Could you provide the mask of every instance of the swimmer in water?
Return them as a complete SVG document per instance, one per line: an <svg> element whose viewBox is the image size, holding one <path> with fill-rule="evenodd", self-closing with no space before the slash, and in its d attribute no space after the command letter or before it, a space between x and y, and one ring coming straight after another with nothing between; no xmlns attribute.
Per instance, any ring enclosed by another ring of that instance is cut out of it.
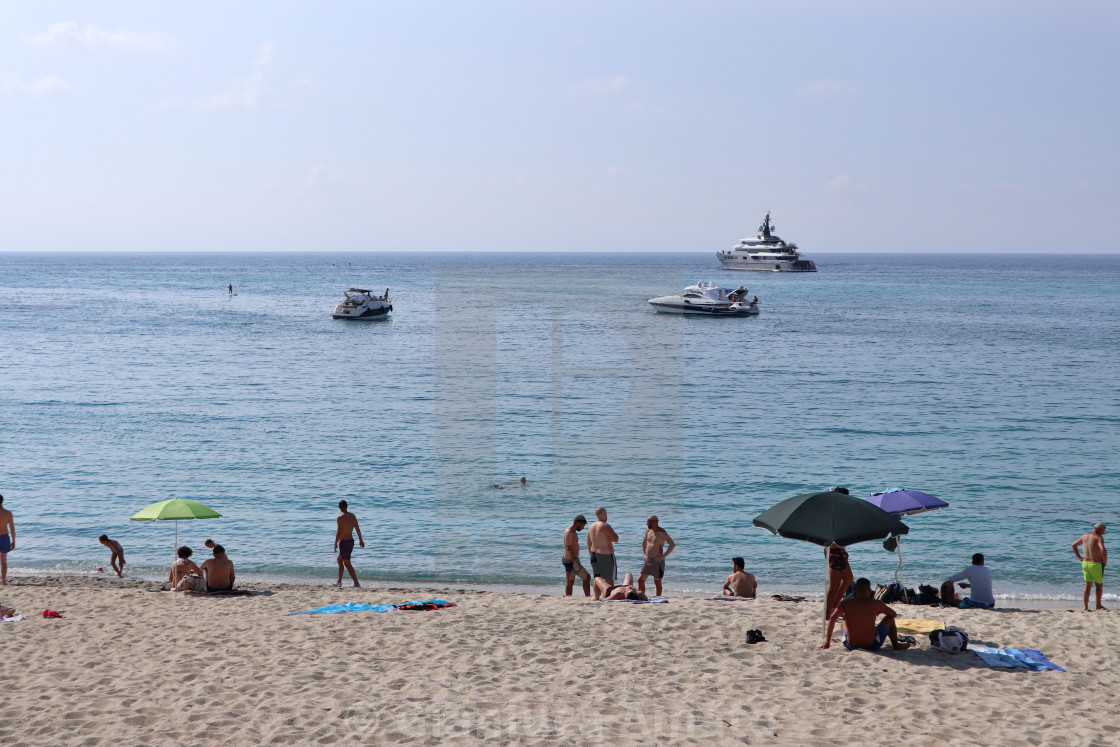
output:
<svg viewBox="0 0 1120 747"><path fill-rule="evenodd" d="M504 489L520 487L527 485L526 477L522 476L519 481L505 485L495 484L491 485L495 489Z"/></svg>

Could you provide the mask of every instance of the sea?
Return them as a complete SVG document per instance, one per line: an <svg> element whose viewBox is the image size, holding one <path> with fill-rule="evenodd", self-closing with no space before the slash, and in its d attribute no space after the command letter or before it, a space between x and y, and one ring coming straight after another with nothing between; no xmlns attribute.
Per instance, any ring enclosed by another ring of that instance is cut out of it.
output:
<svg viewBox="0 0 1120 747"><path fill-rule="evenodd" d="M790 496L844 485L857 497L898 487L935 494L950 507L907 518L901 556L871 541L849 547L853 570L877 583L936 584L984 552L1000 598L1075 599L1084 585L1071 544L1097 521L1120 526L1120 255L926 254L815 254L815 274L724 271L713 253L0 253L0 494L16 519L17 547L8 557L11 575L89 574L110 570L100 533L122 542L131 577L164 578L177 540L204 556L206 537L223 543L243 578L333 583L336 503L348 500L366 540L353 559L362 581L562 592L561 534L575 516L604 506L617 533L619 571L639 572L646 517L654 513L676 542L664 579L667 593L718 593L734 556L742 556L763 592L820 592L826 576L821 547L772 535L751 523L759 513ZM657 314L645 301L702 280L747 288L763 309L754 319L686 318ZM390 292L392 318L370 322L335 321L330 312L350 286ZM173 523L130 521L140 508L173 497L197 500L221 513L221 518ZM525 476L526 486L496 489Z"/></svg>

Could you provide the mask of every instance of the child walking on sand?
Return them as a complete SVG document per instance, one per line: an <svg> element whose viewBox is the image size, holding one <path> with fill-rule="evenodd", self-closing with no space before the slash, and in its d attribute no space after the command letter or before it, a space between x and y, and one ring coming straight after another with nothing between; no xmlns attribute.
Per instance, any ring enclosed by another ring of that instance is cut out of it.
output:
<svg viewBox="0 0 1120 747"><path fill-rule="evenodd" d="M119 542L111 539L105 534L99 535L99 542L110 549L112 554L110 564L118 577L122 577L122 573L125 561L123 548Z"/></svg>

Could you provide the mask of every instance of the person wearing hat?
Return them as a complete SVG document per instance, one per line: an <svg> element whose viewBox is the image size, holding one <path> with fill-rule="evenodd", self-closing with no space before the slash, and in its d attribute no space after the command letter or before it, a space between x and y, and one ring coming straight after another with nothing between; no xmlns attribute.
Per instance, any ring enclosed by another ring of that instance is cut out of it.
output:
<svg viewBox="0 0 1120 747"><path fill-rule="evenodd" d="M578 576L582 581L585 596L590 596L591 576L581 563L579 557L580 551L578 533L586 527L587 521L582 514L576 516L572 524L563 532L563 543L564 551L562 561L566 579L565 596L572 596L575 578Z"/></svg>

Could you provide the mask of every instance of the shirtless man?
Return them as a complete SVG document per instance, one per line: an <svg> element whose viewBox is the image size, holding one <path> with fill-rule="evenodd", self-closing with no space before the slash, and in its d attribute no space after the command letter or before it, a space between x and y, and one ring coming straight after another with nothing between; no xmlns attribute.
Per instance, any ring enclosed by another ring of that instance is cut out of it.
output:
<svg viewBox="0 0 1120 747"><path fill-rule="evenodd" d="M648 597L633 586L632 574L626 573L624 583L620 585L616 585L601 577L595 578L596 600L616 601L621 600L648 601Z"/></svg>
<svg viewBox="0 0 1120 747"><path fill-rule="evenodd" d="M7 565L7 553L15 549L15 538L14 519L12 513L8 510L3 508L3 496L0 494L0 585L6 585Z"/></svg>
<svg viewBox="0 0 1120 747"><path fill-rule="evenodd" d="M896 612L884 603L873 598L870 580L861 577L855 583L855 597L841 601L828 619L826 638L820 649L829 649L836 622L843 618L843 644L850 651L856 649L875 651L880 649L889 636L894 650L904 650L910 647L910 643L899 643L895 621ZM882 622L876 625L876 621L880 614L884 615Z"/></svg>
<svg viewBox="0 0 1120 747"><path fill-rule="evenodd" d="M354 588L360 586L354 569L351 563L351 556L354 546L353 533L357 532L359 546L364 549L364 540L356 516L348 511L348 503L343 499L337 504L341 514L337 519L337 529L334 544L334 548L337 553L338 577L335 586L341 587L342 577L344 566L352 579Z"/></svg>
<svg viewBox="0 0 1120 747"><path fill-rule="evenodd" d="M597 521L590 526L587 535L587 545L590 555L593 577L606 579L609 585L614 583L616 572L616 566L613 543L618 541L619 537L607 522L607 512L605 508L601 507L596 510ZM595 599L599 599L599 586L595 585Z"/></svg>
<svg viewBox="0 0 1120 747"><path fill-rule="evenodd" d="M125 561L123 548L119 541L111 540L107 535L103 534L99 536L99 543L110 549L111 553L110 565L118 577L122 577L122 573Z"/></svg>
<svg viewBox="0 0 1120 747"><path fill-rule="evenodd" d="M223 545L215 545L212 551L214 557L203 562L201 569L205 575L207 592L223 591L232 590L235 582L234 564L226 556Z"/></svg>
<svg viewBox="0 0 1120 747"><path fill-rule="evenodd" d="M645 593L645 578L652 575L654 579L656 596L660 597L662 593L662 580L665 569L665 560L675 547L675 543L665 530L659 526L659 521L657 515L651 515L647 520L647 531L642 540L643 563L638 582L638 591Z"/></svg>
<svg viewBox="0 0 1120 747"><path fill-rule="evenodd" d="M1083 575L1085 583L1083 596L1084 604L1084 611L1089 611L1089 601L1091 588L1095 583L1096 589L1096 610L1105 610L1101 602L1102 598L1104 569L1107 563L1107 552L1102 538L1107 528L1103 523L1098 522L1094 526L1092 531L1083 535L1076 541L1072 545L1073 552L1082 563ZM1079 547L1084 550L1084 557L1079 550Z"/></svg>
<svg viewBox="0 0 1120 747"><path fill-rule="evenodd" d="M565 571L566 580L565 595L571 597L576 576L582 580L585 596L590 596L591 575L584 569L579 559L580 549L578 539L578 533L586 527L587 523L583 514L576 516L571 526L566 529L563 534L563 543L564 551L562 561Z"/></svg>
<svg viewBox="0 0 1120 747"><path fill-rule="evenodd" d="M727 578L723 587L723 596L729 596L756 599L757 582L753 575L745 572L745 561L741 556L732 558L733 566L733 573Z"/></svg>
<svg viewBox="0 0 1120 747"><path fill-rule="evenodd" d="M523 487L527 485L527 480L523 475L519 481L511 483L505 485L497 484L493 484L492 487L496 489L507 489L512 488Z"/></svg>

